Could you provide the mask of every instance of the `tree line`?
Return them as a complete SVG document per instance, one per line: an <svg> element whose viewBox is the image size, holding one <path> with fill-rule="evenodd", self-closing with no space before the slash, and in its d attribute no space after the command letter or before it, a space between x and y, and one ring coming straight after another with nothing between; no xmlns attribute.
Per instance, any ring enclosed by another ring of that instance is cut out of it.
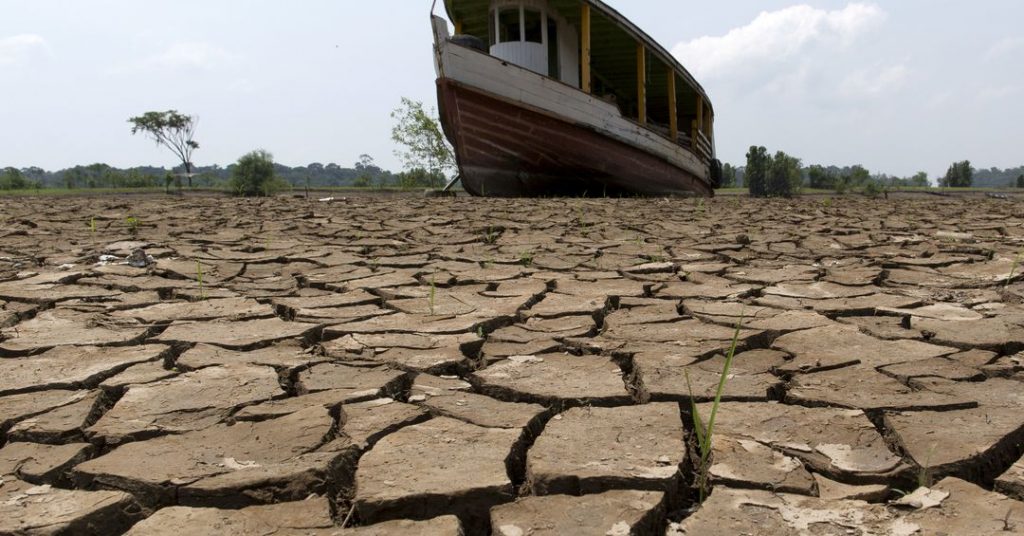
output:
<svg viewBox="0 0 1024 536"><path fill-rule="evenodd" d="M854 191L873 196L894 188L917 187L927 187L931 185L927 172L919 172L909 177L898 177L882 173L874 174L861 165L843 167L815 165L803 166L801 160L780 151L771 156L764 146L752 146L746 156L746 166L736 167L728 163L723 165L722 188L747 187L753 197L788 197L798 194L804 188L833 190L840 194ZM1007 169L976 170L968 160L952 163L945 175L936 179L939 187L1011 187L1024 188L1024 167Z"/></svg>

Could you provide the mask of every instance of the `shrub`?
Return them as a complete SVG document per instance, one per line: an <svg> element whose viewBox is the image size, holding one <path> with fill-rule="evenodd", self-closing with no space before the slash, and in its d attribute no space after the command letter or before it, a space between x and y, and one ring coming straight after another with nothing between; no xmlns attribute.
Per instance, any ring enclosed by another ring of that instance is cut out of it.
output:
<svg viewBox="0 0 1024 536"><path fill-rule="evenodd" d="M282 188L283 184L276 178L272 154L261 149L250 152L239 159L231 174L230 187L233 193L238 196L255 197L270 196Z"/></svg>

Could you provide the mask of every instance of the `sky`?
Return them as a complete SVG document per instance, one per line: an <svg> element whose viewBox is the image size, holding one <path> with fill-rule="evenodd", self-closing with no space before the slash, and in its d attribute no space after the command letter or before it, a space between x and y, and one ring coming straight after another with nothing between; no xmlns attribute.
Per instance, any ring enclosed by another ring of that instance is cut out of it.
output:
<svg viewBox="0 0 1024 536"><path fill-rule="evenodd" d="M174 109L199 117L197 165L227 165L257 147L271 151L279 162L291 166L334 162L347 167L368 153L384 168L401 169L390 135L391 113L404 96L436 106L429 20L430 0L173 0L0 0L0 166L59 168L101 162L120 167L176 164L174 156L141 136L132 136L127 119L146 111ZM788 152L808 164L863 165L873 171L906 177L922 170L936 178L954 161L970 159L976 167L1014 167L1024 164L1024 31L1024 3L1019 0L756 1L606 0L678 57L705 87L716 109L716 144L721 160L741 165L751 144Z"/></svg>

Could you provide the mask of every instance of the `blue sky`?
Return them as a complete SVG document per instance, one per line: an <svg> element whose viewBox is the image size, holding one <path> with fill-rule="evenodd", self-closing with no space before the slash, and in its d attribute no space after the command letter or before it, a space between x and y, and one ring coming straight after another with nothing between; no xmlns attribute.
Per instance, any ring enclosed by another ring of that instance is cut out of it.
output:
<svg viewBox="0 0 1024 536"><path fill-rule="evenodd" d="M404 96L433 104L435 97L427 0L305 0L299 3L263 0L0 0L0 165L59 167L100 162L118 166L175 164L173 155L130 133L126 118L150 110L177 109L200 117L196 163L226 165L253 148L265 148L287 165L334 162L349 166L366 152L387 168L399 169L390 137L390 112ZM798 156L807 164L862 164L875 171L907 176L921 169L937 176L954 160L970 159L977 167L1024 165L1019 133L1024 122L1024 34L1019 29L1024 3L1017 0L904 0L883 2L740 0L725 2L608 0L614 6L681 58L708 90L717 111L716 138L721 158L742 165L746 148L755 143Z"/></svg>

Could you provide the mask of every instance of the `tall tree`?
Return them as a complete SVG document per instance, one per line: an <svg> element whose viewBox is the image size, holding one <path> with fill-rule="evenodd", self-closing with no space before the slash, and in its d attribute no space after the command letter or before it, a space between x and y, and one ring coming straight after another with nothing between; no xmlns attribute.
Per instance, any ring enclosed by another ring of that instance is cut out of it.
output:
<svg viewBox="0 0 1024 536"><path fill-rule="evenodd" d="M1016 183L1017 188L1024 188L1024 174L1022 174L1017 178Z"/></svg>
<svg viewBox="0 0 1024 536"><path fill-rule="evenodd" d="M801 161L779 150L771 161L769 169L768 192L769 197L791 197L799 192L802 185Z"/></svg>
<svg viewBox="0 0 1024 536"><path fill-rule="evenodd" d="M768 175L771 162L771 158L768 154L766 148L762 146L751 146L747 154L747 163L745 171L745 181L748 186L749 192L752 197L768 197Z"/></svg>
<svg viewBox="0 0 1024 536"><path fill-rule="evenodd" d="M193 151L199 148L199 144L194 139L195 131L198 121L198 117L185 115L173 110L163 112L150 111L140 116L133 117L128 120L132 125L131 134L142 133L148 135L160 146L164 146L171 150L181 161L185 169L189 188L192 188L192 171L193 165L191 159Z"/></svg>
<svg viewBox="0 0 1024 536"><path fill-rule="evenodd" d="M830 189L835 186L836 176L831 170L827 169L820 165L812 165L807 169L810 187L816 189Z"/></svg>
<svg viewBox="0 0 1024 536"><path fill-rule="evenodd" d="M435 175L453 176L458 170L454 152L444 136L438 120L431 110L431 114L424 110L423 103L403 97L401 106L393 111L391 116L396 122L392 130L392 140L405 148L405 150L396 150L395 155L402 159L407 170L422 168Z"/></svg>
<svg viewBox="0 0 1024 536"><path fill-rule="evenodd" d="M949 187L970 187L973 183L973 175L974 171L969 160L953 163L949 168L945 177L940 182L942 186Z"/></svg>
<svg viewBox="0 0 1024 536"><path fill-rule="evenodd" d="M731 188L736 186L737 171L735 167L726 162L723 166L721 188Z"/></svg>

